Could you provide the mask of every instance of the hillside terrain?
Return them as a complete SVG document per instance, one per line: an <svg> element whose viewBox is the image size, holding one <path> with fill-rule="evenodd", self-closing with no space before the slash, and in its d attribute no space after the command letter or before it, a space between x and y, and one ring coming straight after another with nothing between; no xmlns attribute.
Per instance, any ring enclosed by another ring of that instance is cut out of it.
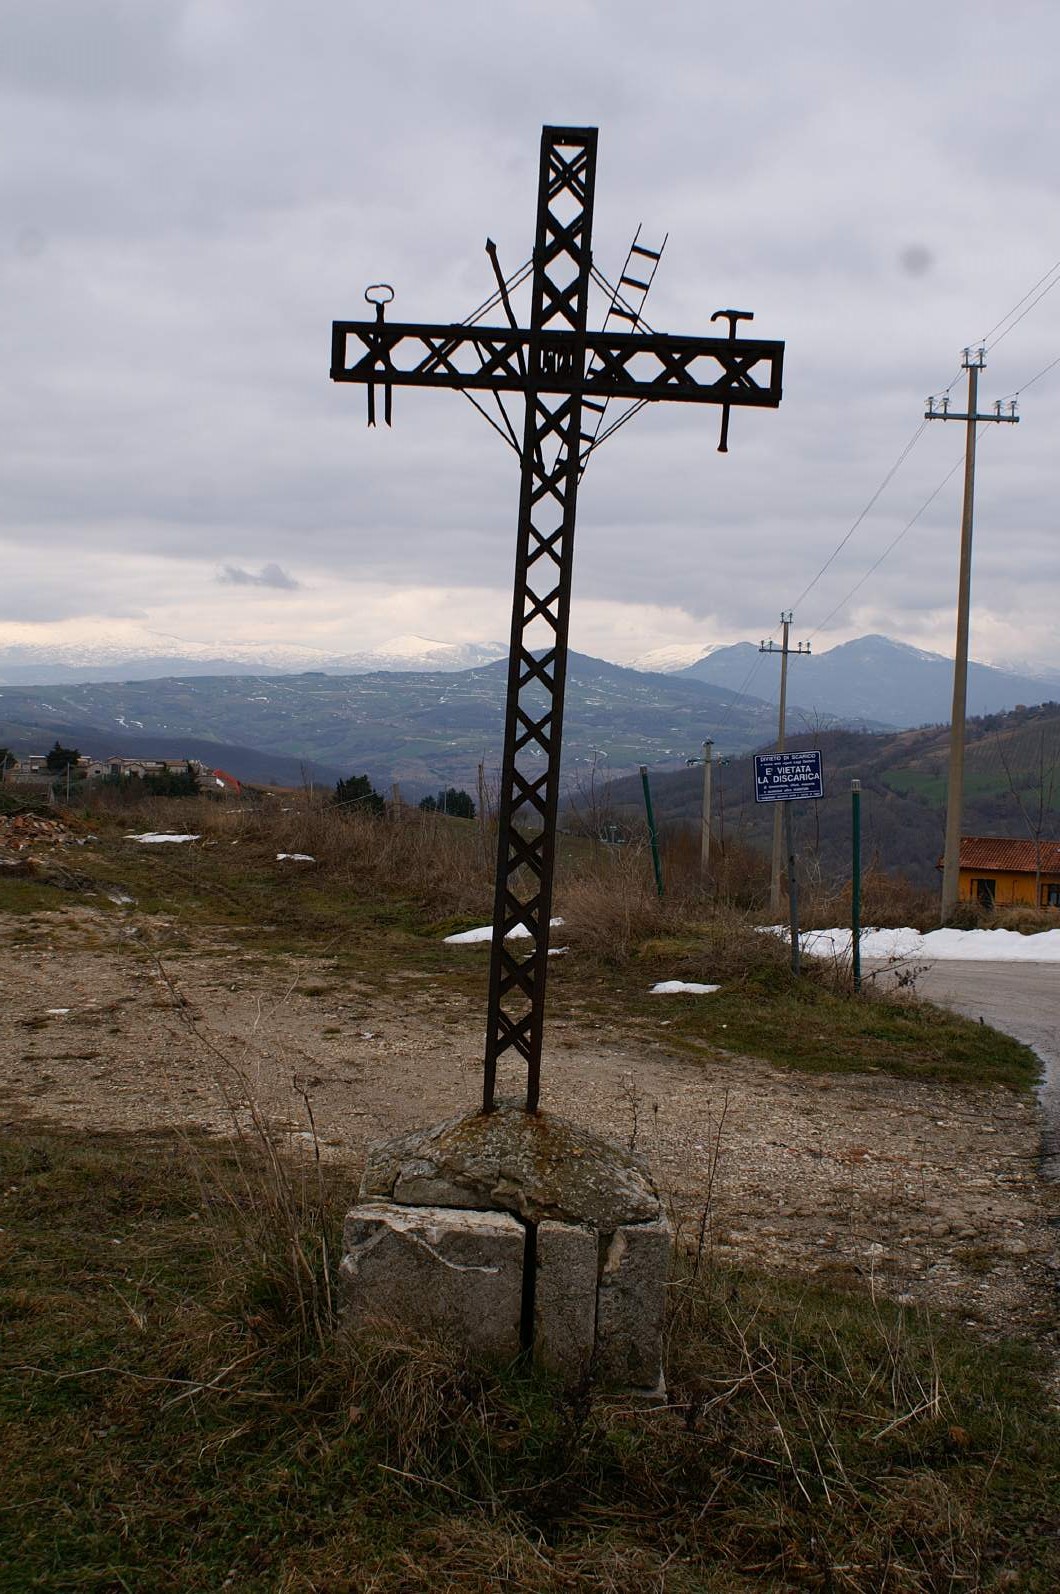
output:
<svg viewBox="0 0 1060 1594"><path fill-rule="evenodd" d="M98 756L199 761L210 767L219 767L243 782L276 786L331 785L350 772L328 762L295 757L192 735L153 735L133 730L114 730L88 722L9 720L0 713L0 744L19 756L46 751L57 739L65 746Z"/></svg>
<svg viewBox="0 0 1060 1594"><path fill-rule="evenodd" d="M290 804L166 799L51 818L35 831L0 826L0 982L7 1020L0 1044L0 1244L6 1373L0 1387L5 1483L0 1542L4 1589L143 1588L191 1594L218 1589L425 1590L691 1594L762 1582L761 1567L782 1564L783 1587L825 1589L820 1568L868 1568L849 1588L919 1594L960 1586L1056 1588L1060 1434L1055 1409L1057 1188L1037 1177L1036 1058L1007 1036L873 983L856 996L840 972L810 958L795 981L782 943L691 889L659 900L642 856L562 837L557 899L567 954L551 970L542 1105L639 1152L666 1204L676 1239L667 1305L665 1405L567 1391L535 1368L487 1365L455 1339L385 1334L366 1346L340 1332L342 1229L370 1145L478 1101L488 948L443 940L489 911L491 872L484 826L407 809L382 821L301 793ZM649 993L661 977L711 975L720 985L706 1001ZM181 846L141 845L147 828L189 833ZM894 1581L897 1559L930 1575ZM518 1089L521 1067L504 1063L504 1090Z"/></svg>
<svg viewBox="0 0 1060 1594"><path fill-rule="evenodd" d="M839 730L789 737L790 748L818 746L824 754L825 796L821 801L793 804L794 831L798 856L830 881L846 879L850 870L850 781L862 781L863 860L928 888L938 884L936 867L943 846L949 731L946 725L886 734ZM1043 837L1060 837L1060 704L1050 703L969 721L966 757L964 833L1028 838L1038 826ZM737 756L716 768L714 776L714 833L720 843L737 839L768 851L772 841L772 810L754 802L751 756ZM700 768L652 774L652 798L657 820L664 825L699 825L703 780ZM639 819L643 811L641 785L638 779L615 781L606 794L615 820Z"/></svg>
<svg viewBox="0 0 1060 1594"><path fill-rule="evenodd" d="M380 785L399 780L412 796L448 783L473 789L480 760L491 773L500 765L508 663L501 660L480 668L456 672L401 672L338 676L316 672L274 677L219 676L6 689L0 695L0 734L14 745L29 727L42 747L64 731L83 750L106 756L117 733L162 745L175 757L186 756L194 739L254 750L264 765L275 755L330 770L367 772ZM573 653L568 666L563 762L568 781L603 755L610 770L634 771L641 762L676 767L697 750L704 736L725 734L726 744L743 750L761 744L769 735L774 712L768 704L701 682L635 671Z"/></svg>

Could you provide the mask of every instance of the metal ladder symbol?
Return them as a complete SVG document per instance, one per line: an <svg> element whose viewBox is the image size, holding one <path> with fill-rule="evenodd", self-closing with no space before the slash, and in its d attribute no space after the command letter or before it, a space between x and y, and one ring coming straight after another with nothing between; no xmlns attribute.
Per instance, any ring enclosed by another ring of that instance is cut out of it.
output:
<svg viewBox="0 0 1060 1594"><path fill-rule="evenodd" d="M668 239L666 233L657 251L639 243L642 227L640 223L631 245L617 286L614 290L601 330L616 330L611 324L615 321L628 323L625 330L636 331L642 324L642 311ZM583 473L589 455L596 443L609 401L583 397L582 408L590 413L583 420L583 430L579 433L580 451L580 469ZM589 379L603 369L594 354L587 371Z"/></svg>

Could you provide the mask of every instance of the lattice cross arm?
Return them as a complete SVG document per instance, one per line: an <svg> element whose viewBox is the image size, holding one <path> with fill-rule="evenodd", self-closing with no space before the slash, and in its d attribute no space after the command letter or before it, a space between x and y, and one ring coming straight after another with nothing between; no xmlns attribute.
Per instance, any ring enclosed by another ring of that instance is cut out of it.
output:
<svg viewBox="0 0 1060 1594"><path fill-rule="evenodd" d="M708 403L750 407L776 407L780 404L784 343L767 340L611 332L522 331L510 328L375 321L333 322L331 376L334 381L360 384L504 392L536 391L603 398Z"/></svg>

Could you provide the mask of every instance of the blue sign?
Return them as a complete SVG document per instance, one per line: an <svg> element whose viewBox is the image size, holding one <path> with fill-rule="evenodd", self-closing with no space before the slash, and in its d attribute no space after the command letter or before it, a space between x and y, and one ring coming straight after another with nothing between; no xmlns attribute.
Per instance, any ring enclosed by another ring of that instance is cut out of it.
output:
<svg viewBox="0 0 1060 1594"><path fill-rule="evenodd" d="M818 750L803 752L775 752L754 756L755 802L779 802L823 797L822 753Z"/></svg>

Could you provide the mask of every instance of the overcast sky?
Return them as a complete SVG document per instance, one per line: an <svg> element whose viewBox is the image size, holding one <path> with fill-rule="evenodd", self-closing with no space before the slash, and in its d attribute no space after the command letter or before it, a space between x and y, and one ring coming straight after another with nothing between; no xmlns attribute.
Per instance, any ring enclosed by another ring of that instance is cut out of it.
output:
<svg viewBox="0 0 1060 1594"><path fill-rule="evenodd" d="M408 631L449 642L507 636L518 484L516 459L458 394L396 392L394 429L366 430L364 390L328 381L330 320L364 315L363 287L383 278L396 287L396 319L461 320L493 287L483 241L492 235L509 273L531 252L539 133L543 122L600 126L595 263L615 278L638 222L648 240L671 235L646 312L655 327L705 333L718 306L753 308L755 334L786 340L785 398L778 412L734 412L728 456L716 454L717 410L654 404L592 458L579 501L572 639L576 647L623 661L670 642L726 642L770 632L781 608L797 603L794 632L822 647L871 630L951 652L961 471L850 602L830 615L961 456L963 427L933 423L822 580L797 602L917 430L926 396L952 381L962 346L983 337L1060 258L1060 152L1057 123L1060 10L1054 2L745 0L738 6L587 0L0 0L0 314L3 366L0 382L0 644L96 636L361 650ZM988 427L979 455L972 650L980 659L1057 664L1060 364L1025 393L1020 426ZM989 351L980 401L1011 393L1060 355L1060 287Z"/></svg>

